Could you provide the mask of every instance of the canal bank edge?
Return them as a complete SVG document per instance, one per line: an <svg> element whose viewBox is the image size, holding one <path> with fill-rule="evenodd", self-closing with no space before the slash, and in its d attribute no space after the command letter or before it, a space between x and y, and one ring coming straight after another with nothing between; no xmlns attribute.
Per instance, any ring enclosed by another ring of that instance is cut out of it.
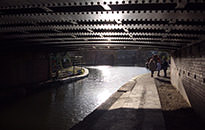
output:
<svg viewBox="0 0 205 130"><path fill-rule="evenodd" d="M42 86L46 86L44 87L49 86L53 86L54 83L54 85L59 84L68 83L76 81L86 77L89 75L89 70L87 68L83 67L82 66L82 70L85 72L82 74L81 74L73 76L63 78L57 79L48 80L48 81L40 83L41 85Z"/></svg>
<svg viewBox="0 0 205 130"><path fill-rule="evenodd" d="M7 102L11 100L12 101L17 99L20 98L24 97L33 93L40 90L49 88L54 87L59 84L67 83L76 81L86 77L89 75L89 70L87 68L83 67L82 68L84 71L84 73L79 75L63 78L62 79L50 80L38 83L37 84L23 85L19 87L12 87L8 89L6 88L1 89L0 96L0 102Z"/></svg>
<svg viewBox="0 0 205 130"><path fill-rule="evenodd" d="M99 118L107 111L108 111L111 106L118 100L120 96L122 96L123 93L128 91L133 90L131 89L135 86L136 82L133 77L133 79L130 80L122 86L114 93L103 103L99 106L92 112L88 115L81 121L72 127L70 130L85 130L83 129L87 130L91 129L92 125L96 123Z"/></svg>
<svg viewBox="0 0 205 130"><path fill-rule="evenodd" d="M68 77L60 79L57 79L56 82L67 83L82 79L83 78L88 76L89 74L89 70L87 68L83 67L82 68L84 71L84 73L79 75Z"/></svg>
<svg viewBox="0 0 205 130"><path fill-rule="evenodd" d="M145 130L148 126L149 128L156 127L160 129L160 130L164 130L165 128L164 119L161 110L161 105L159 97L155 83L153 78L150 78L150 73L146 74L143 74L135 77L130 80L122 86L103 103L81 121L77 124L73 126L70 130L93 130L96 128L100 129L98 130L104 129L105 126L112 127L113 130L118 129L125 126L122 126L126 124L131 124L133 125L133 119L124 119L122 118L128 117L126 115L122 116L123 114L121 113L127 113L127 111L130 115L129 110L132 110L133 110L139 114L144 116L137 117L134 121L134 123L138 122L142 122L136 127L145 128ZM155 119L151 121L149 118L151 114ZM131 111L131 115L135 115L137 113L132 113L134 111ZM117 121L120 117L121 123L117 122ZM124 129L130 129L131 126L129 126ZM135 109L126 109L130 107ZM136 102L136 99L140 101ZM116 113L113 115L111 113ZM116 114L117 111L118 114ZM122 123L123 120L124 123Z"/></svg>

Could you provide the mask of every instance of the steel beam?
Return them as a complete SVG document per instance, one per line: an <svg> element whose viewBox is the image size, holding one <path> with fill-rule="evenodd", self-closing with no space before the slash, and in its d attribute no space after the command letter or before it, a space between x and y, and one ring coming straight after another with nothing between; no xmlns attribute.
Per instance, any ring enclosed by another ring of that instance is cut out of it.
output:
<svg viewBox="0 0 205 130"><path fill-rule="evenodd" d="M89 12L59 13L49 13L33 14L29 14L9 15L1 15L0 18L1 19L0 24L4 24L19 23L23 22L26 23L31 23L55 21L59 20L66 21L100 21L98 20L107 21L122 20L124 19L129 20L135 18L139 19L139 20L143 19L152 20L175 20L173 21L180 20L185 20L183 21L191 20L204 21L205 17L205 12L203 11L183 11L178 10L174 11L103 11Z"/></svg>

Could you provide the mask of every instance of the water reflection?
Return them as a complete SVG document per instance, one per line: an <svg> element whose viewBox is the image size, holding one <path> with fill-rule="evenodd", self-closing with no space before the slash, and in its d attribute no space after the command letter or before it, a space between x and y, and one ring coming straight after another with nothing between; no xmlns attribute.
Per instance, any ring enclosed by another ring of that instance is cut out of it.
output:
<svg viewBox="0 0 205 130"><path fill-rule="evenodd" d="M95 68L101 71L103 79L102 77L101 80L102 78L105 82L110 80L111 78L111 73L109 68L112 66L99 66Z"/></svg>
<svg viewBox="0 0 205 130"><path fill-rule="evenodd" d="M70 84L66 84L42 91L25 99L20 101L4 111L0 111L1 118L0 123L0 130L2 125L2 123L15 128L16 129L24 129L35 130L33 129L44 130L62 130L71 128L72 126L80 121L90 113L107 99L112 94L120 87L129 80L134 77L140 74L149 72L144 68L138 67L123 67L101 66L92 66L94 67L89 67L90 75L86 78Z"/></svg>
<svg viewBox="0 0 205 130"><path fill-rule="evenodd" d="M111 94L108 90L104 90L100 93L99 92L97 96L97 100L98 104L99 104L105 101Z"/></svg>
<svg viewBox="0 0 205 130"><path fill-rule="evenodd" d="M75 89L75 82L73 82L72 85L73 92L73 96L76 96Z"/></svg>

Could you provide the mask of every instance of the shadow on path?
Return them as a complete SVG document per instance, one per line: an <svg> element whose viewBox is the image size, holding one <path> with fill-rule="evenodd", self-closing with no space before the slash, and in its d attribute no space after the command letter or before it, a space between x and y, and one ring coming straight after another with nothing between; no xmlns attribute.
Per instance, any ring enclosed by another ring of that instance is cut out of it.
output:
<svg viewBox="0 0 205 130"><path fill-rule="evenodd" d="M162 111L163 113L164 118L166 127L167 130L205 130L205 128L202 121L200 119L195 113L192 108L183 108L176 110L164 111L164 110Z"/></svg>
<svg viewBox="0 0 205 130"><path fill-rule="evenodd" d="M162 112L163 114L166 127L167 130L205 130L205 127L202 121L196 114L189 104L186 101L183 97L178 91L177 89L172 86L169 78L160 77L156 77L155 79L155 83L157 88L160 99L161 104L162 108Z"/></svg>
<svg viewBox="0 0 205 130"><path fill-rule="evenodd" d="M120 109L106 110L97 110L102 114L103 112L103 116L99 116L98 114L93 117L93 115L92 114L84 119L84 121L83 121L71 128L71 130L136 130L149 129L160 130L164 129L164 127L162 123L161 125L162 119L163 118L158 118L161 113L161 110L157 109L138 109L122 108L118 108Z"/></svg>
<svg viewBox="0 0 205 130"><path fill-rule="evenodd" d="M162 105L162 109L142 108L135 109L133 108L129 108L123 107L109 110L111 106L115 103L124 92L125 91L119 91L113 95L103 104L97 109L89 115L82 121L77 124L70 129L73 130L145 130L149 129L156 130L160 130L164 129L171 130L204 130L205 127L199 117L195 114L193 110L186 102L183 98L170 83L170 78L158 77L155 80L156 87L157 87L160 99Z"/></svg>

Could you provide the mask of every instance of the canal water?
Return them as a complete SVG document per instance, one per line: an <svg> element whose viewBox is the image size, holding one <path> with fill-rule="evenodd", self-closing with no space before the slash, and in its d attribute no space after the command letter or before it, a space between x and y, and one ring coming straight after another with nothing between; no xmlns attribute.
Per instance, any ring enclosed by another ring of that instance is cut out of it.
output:
<svg viewBox="0 0 205 130"><path fill-rule="evenodd" d="M150 72L146 69L141 67L123 67L101 66L93 66L87 67L89 69L90 73L88 77L73 83L66 84L48 89L42 91L34 94L11 105L7 108L2 110L0 113L1 123L0 128L3 127L12 129L43 130L67 130L87 116L89 114L113 94L115 92L124 84L129 80L135 76Z"/></svg>

